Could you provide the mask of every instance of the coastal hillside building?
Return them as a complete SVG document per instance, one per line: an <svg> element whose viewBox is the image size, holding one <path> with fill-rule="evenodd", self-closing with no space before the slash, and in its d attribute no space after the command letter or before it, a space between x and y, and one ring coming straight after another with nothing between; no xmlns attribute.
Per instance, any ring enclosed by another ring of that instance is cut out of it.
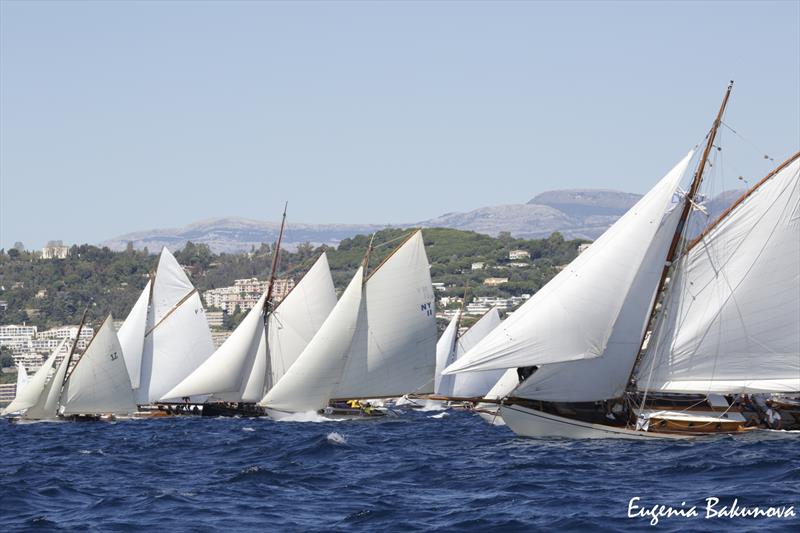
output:
<svg viewBox="0 0 800 533"><path fill-rule="evenodd" d="M62 241L58 240L59 241L49 241L46 246L42 250L42 259L65 259L68 255L69 251L69 247L64 245Z"/></svg>
<svg viewBox="0 0 800 533"><path fill-rule="evenodd" d="M52 348L54 349L60 341L67 337L74 338L77 336L79 326L75 325L68 325L41 332L36 336L37 340L46 339L56 340L55 344ZM86 348L94 335L94 328L84 325L81 331L77 344L77 349L82 351ZM46 351L46 347L41 349Z"/></svg>
<svg viewBox="0 0 800 533"><path fill-rule="evenodd" d="M236 279L233 286L211 289L202 294L207 307L222 310L229 314L235 313L238 307L239 311L245 312L252 309L268 287L268 282L259 280L256 278ZM273 286L273 295L275 303L281 301L294 286L295 282L290 278L276 279Z"/></svg>
<svg viewBox="0 0 800 533"><path fill-rule="evenodd" d="M223 326L224 315L224 311L206 311L206 316L209 327L214 328L218 328Z"/></svg>
<svg viewBox="0 0 800 533"><path fill-rule="evenodd" d="M485 268L485 262L473 262L471 265L471 270L481 270Z"/></svg>
<svg viewBox="0 0 800 533"><path fill-rule="evenodd" d="M513 250L509 252L509 260L516 261L526 259L530 259L530 253L524 250Z"/></svg>
<svg viewBox="0 0 800 533"><path fill-rule="evenodd" d="M486 278L483 282L484 285L491 286L495 286L507 283L508 282L508 278L493 277L491 278Z"/></svg>

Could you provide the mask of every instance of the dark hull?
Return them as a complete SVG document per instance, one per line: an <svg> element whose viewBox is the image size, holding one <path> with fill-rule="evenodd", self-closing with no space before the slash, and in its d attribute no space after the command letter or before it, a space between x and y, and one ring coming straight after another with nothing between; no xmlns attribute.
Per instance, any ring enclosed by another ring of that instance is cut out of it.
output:
<svg viewBox="0 0 800 533"><path fill-rule="evenodd" d="M202 412L202 416L207 417L257 417L268 416L264 410L253 403L223 403L209 403L203 404Z"/></svg>

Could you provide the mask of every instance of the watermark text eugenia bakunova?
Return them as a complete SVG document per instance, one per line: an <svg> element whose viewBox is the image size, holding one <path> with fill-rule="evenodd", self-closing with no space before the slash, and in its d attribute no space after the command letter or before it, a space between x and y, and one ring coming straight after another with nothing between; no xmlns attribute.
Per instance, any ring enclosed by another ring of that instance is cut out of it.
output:
<svg viewBox="0 0 800 533"><path fill-rule="evenodd" d="M737 497L727 504L716 497L708 497L699 505L687 505L685 501L677 506L656 503L652 504L647 504L641 501L641 497L635 496L628 501L627 518L636 518L648 520L651 526L656 526L661 519L678 518L720 519L749 518L796 519L797 515L793 505L767 506L747 506L739 504Z"/></svg>

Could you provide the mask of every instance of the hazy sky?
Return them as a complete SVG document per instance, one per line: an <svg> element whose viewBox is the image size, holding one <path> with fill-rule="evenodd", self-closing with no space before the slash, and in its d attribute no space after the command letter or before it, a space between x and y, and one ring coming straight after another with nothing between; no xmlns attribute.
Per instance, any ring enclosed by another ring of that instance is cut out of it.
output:
<svg viewBox="0 0 800 533"><path fill-rule="evenodd" d="M725 121L749 141L726 153L730 176L760 176L774 164L759 158L764 151L781 161L800 146L800 2L711 2L707 3L493 2L321 2L3 2L0 14L0 246L9 247L17 240L34 249L50 239L94 243L133 230L178 226L217 215L277 220L284 198L290 202L289 222L402 223L487 205L525 202L543 190L586 186L644 192L707 132L729 79L737 81Z"/></svg>

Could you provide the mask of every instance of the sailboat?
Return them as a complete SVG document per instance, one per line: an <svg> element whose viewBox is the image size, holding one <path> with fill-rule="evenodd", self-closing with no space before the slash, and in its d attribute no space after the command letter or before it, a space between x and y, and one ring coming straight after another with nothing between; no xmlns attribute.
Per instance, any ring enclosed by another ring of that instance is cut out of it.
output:
<svg viewBox="0 0 800 533"><path fill-rule="evenodd" d="M287 296L275 306L267 305L268 290L264 293L255 306L217 351L173 389L165 394L165 398L204 395L212 395L202 409L205 416L231 414L262 414L252 407L288 370L321 326L336 303L336 295L326 254L324 252ZM238 404L248 404L247 409Z"/></svg>
<svg viewBox="0 0 800 533"><path fill-rule="evenodd" d="M420 231L415 231L367 277L369 252L325 321L294 363L259 403L274 418L281 419L298 413L315 412L331 417L347 414L346 410L335 406L338 401L398 397L412 392L429 393L433 391L436 335L433 291L430 278L429 265Z"/></svg>
<svg viewBox="0 0 800 533"><path fill-rule="evenodd" d="M34 418L38 412L43 412L45 403L54 379L53 373L57 357L69 341L69 338L64 338L52 354L46 360L39 369L27 382L22 388L18 386L14 400L0 412L2 416L20 413L22 418ZM52 413L54 418L57 408L54 406ZM30 417L25 416L30 412Z"/></svg>
<svg viewBox="0 0 800 533"><path fill-rule="evenodd" d="M137 410L134 394L121 346L113 324L113 317L109 314L90 342L86 349L65 380L59 401L61 407L59 413L65 417L97 417L101 415L133 415Z"/></svg>
<svg viewBox="0 0 800 533"><path fill-rule="evenodd" d="M670 323L668 309L675 309L684 269L692 262L705 263L706 273L722 286L730 277L709 254L712 239L725 239L720 229L733 225L753 243L726 251L742 258L729 263L757 264L763 250L779 244L790 254L797 249L797 173L791 162L774 172L723 216L723 221L703 235L703 250L680 255L686 244L683 234L732 87L728 87L687 194L677 189L693 155L691 151L664 178L602 236L469 353L444 372L518 368L525 379L501 403L500 414L511 429L522 436L556 436L578 438L679 438L703 432L743 431L743 420L736 418L727 404L723 408L707 401L701 409L709 411L694 419L683 409L683 423L661 422L671 415L660 407L658 424L650 424L645 391L659 383L664 391L670 387L650 378L672 375L664 370L678 363L674 357L665 356L667 363L639 365L640 353L673 353L660 347L665 344L646 342L653 324ZM704 338L717 341L715 367L723 375L736 374L736 353L757 353L756 342L722 336L678 323L671 331L680 331L695 343ZM797 328L780 330L778 343L785 349L778 354L764 347L758 359L778 375L798 377L799 338ZM754 201L784 179L795 186L779 189L788 214L781 220L784 230L770 234L752 229L770 207ZM798 309L796 263L794 274L772 280L775 286ZM650 397L651 403L681 405L701 403L706 397ZM763 317L757 307L748 308L735 299L741 322L758 323ZM692 349L683 350L685 382L694 381L696 357ZM732 386L718 385L703 392L740 392L749 390L734 381ZM717 314L722 312L722 301L729 303L734 291L718 302ZM754 287L769 285L754 277L748 278ZM653 374L642 380L641 368L653 368ZM791 380L779 390L800 386ZM736 274L742 281L752 269ZM655 339L665 336L660 325ZM704 308L714 316L713 304ZM720 247L716 249L717 258L724 255ZM645 417L635 424L637 415Z"/></svg>
<svg viewBox="0 0 800 533"><path fill-rule="evenodd" d="M415 407L421 406L416 402L423 401L428 405L433 404L443 406L472 406L471 400L484 397L492 388L503 373L503 371L472 372L453 375L442 375L442 371L468 351L501 322L498 310L494 307L480 317L475 323L464 332L460 334L463 305L452 318L437 342L436 349L436 364L434 378L434 391L432 395L412 395L406 402Z"/></svg>
<svg viewBox="0 0 800 533"><path fill-rule="evenodd" d="M166 394L198 367L215 351L204 309L198 293L173 255L164 247L161 252L155 274L148 282L119 331L119 338L124 359L138 405L145 406L161 401ZM182 400L178 398L168 398L174 403Z"/></svg>

